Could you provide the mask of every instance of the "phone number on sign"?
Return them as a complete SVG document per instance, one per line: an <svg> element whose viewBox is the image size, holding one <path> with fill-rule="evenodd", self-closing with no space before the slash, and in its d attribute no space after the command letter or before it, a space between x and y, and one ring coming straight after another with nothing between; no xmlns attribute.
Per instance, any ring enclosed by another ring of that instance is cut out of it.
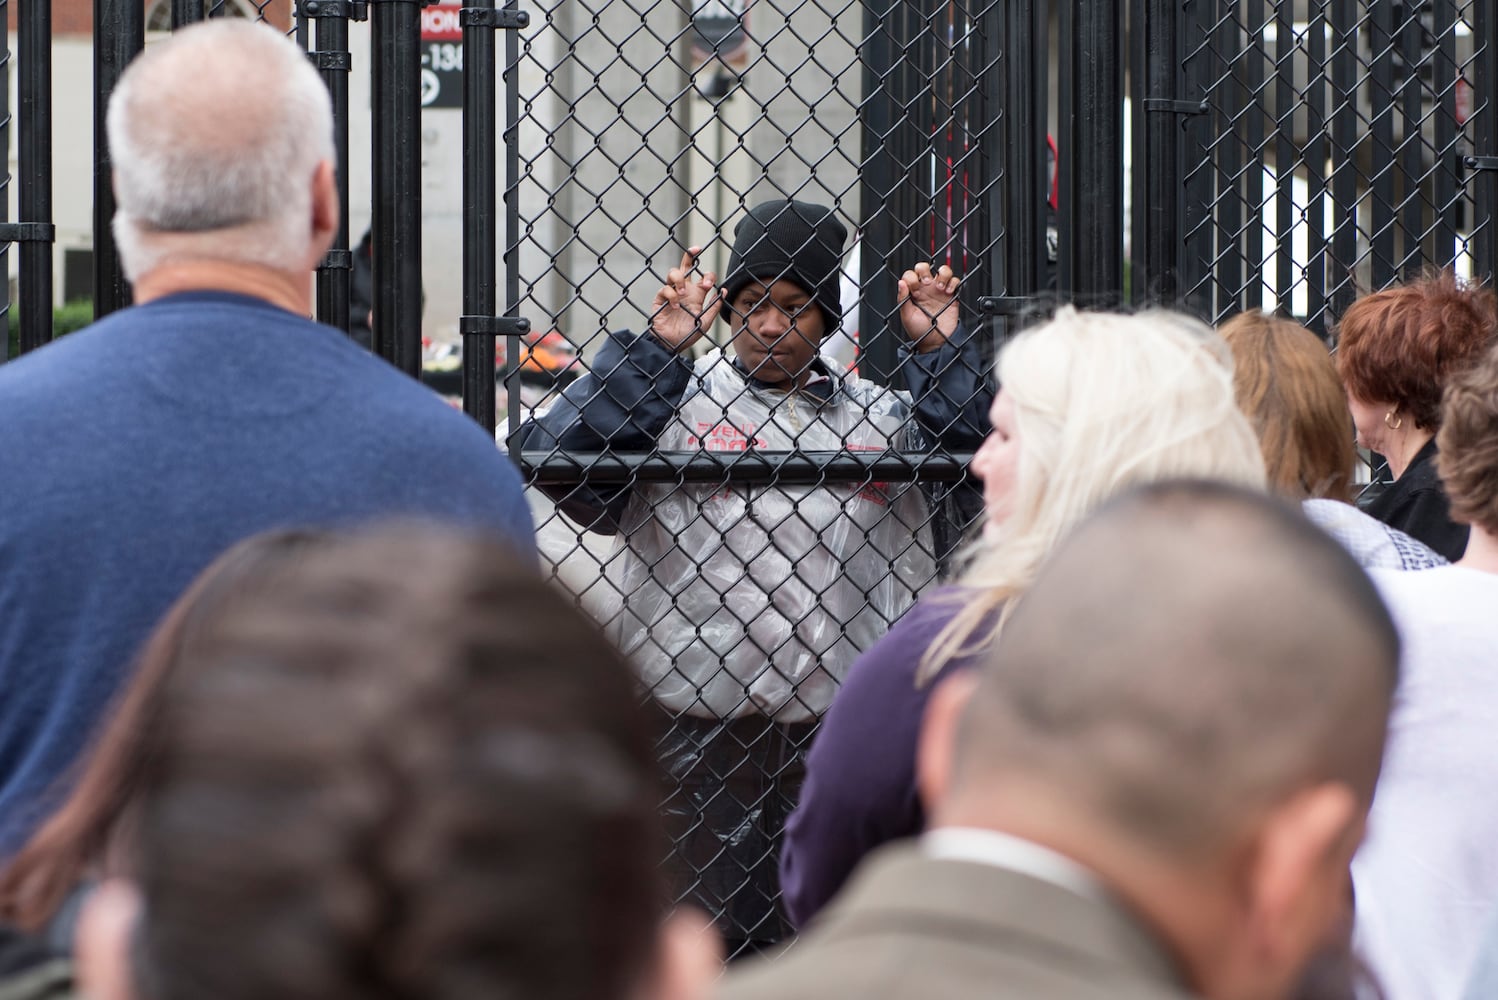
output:
<svg viewBox="0 0 1498 1000"><path fill-rule="evenodd" d="M438 72L461 71L463 67L463 53L461 43L428 43L421 59L421 66Z"/></svg>

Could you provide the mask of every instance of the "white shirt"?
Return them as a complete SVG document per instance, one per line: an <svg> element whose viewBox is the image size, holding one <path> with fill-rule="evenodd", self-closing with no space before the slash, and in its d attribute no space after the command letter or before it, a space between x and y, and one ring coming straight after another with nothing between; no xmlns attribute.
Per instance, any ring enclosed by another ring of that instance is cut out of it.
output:
<svg viewBox="0 0 1498 1000"><path fill-rule="evenodd" d="M991 829L964 827L949 827L930 830L921 836L921 850L930 858L988 865L1020 873L1059 887L1091 900L1106 901L1107 894L1093 874L1086 868L1064 855L1032 842Z"/></svg>
<svg viewBox="0 0 1498 1000"><path fill-rule="evenodd" d="M1356 897L1355 943L1390 1000L1454 1000L1462 995L1487 920L1498 901L1498 575L1449 565L1416 573L1374 570L1371 575L1381 590L1399 628L1404 647L1385 760L1369 819L1369 834L1352 865Z"/></svg>

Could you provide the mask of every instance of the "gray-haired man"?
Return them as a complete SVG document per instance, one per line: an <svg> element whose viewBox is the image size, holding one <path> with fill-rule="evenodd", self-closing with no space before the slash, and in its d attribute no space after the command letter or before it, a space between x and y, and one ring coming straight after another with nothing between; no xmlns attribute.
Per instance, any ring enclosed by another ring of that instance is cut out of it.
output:
<svg viewBox="0 0 1498 1000"><path fill-rule="evenodd" d="M138 303L0 370L0 690L0 855L13 849L55 801L50 797L120 685L138 643L181 589L221 550L247 535L282 525L338 525L379 517L435 517L497 533L525 552L535 543L517 474L478 426L334 330L311 322L311 272L332 243L339 215L330 101L317 73L294 43L267 27L225 20L190 27L145 51L124 73L109 104L108 129L118 207L113 229Z"/></svg>

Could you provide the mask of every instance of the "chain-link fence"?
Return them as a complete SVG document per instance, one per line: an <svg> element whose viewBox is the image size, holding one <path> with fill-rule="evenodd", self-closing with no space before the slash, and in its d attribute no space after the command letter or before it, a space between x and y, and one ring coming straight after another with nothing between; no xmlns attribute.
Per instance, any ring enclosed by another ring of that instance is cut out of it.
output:
<svg viewBox="0 0 1498 1000"><path fill-rule="evenodd" d="M1161 110L1179 120L1181 292L1214 318L1245 308L1276 307L1324 333L1357 295L1434 266L1454 266L1465 274L1487 275L1491 265L1490 162L1491 9L1475 0L1242 0L1232 3L1188 3L1173 41L1184 107Z"/></svg>
<svg viewBox="0 0 1498 1000"><path fill-rule="evenodd" d="M935 582L980 507L965 467L981 435L994 344L1054 297L1092 305L1164 301L1219 320L1240 309L1278 308L1326 335L1354 295L1434 264L1486 279L1493 265L1495 0L956 0L526 0L461 8L463 246L422 246L422 5L404 0L304 0L248 10L296 34L325 76L334 99L344 202L351 162L370 166L373 348L414 375L420 373L423 260L462 270L462 299L430 303L462 336L462 405L501 436L529 477L548 565L637 660L663 731L680 888L715 911L738 948L753 948L787 932L776 908L775 850L813 730L852 661ZM50 162L45 3L18 11L19 219L0 234L19 244L19 350L50 338ZM96 3L96 86L102 99L142 39L141 4ZM108 237L107 151L101 151L95 194L95 305L102 313L129 301ZM746 277L715 322L672 328L667 272L700 247L681 287L686 315L708 309L699 276ZM353 261L347 223L318 276L318 317L348 329ZM963 279L954 301L911 313L897 279L920 261L949 266ZM755 206L782 199L797 220L735 246L736 229ZM173 24L232 12L227 4L173 0ZM370 149L349 150L350 119L370 116ZM369 74L369 105L350 102L350 73ZM355 65L350 34L368 31L369 65Z"/></svg>
<svg viewBox="0 0 1498 1000"><path fill-rule="evenodd" d="M534 13L544 24L520 41L519 179L511 194L522 236L513 249L521 315L562 332L583 351L589 371L513 442L537 483L558 505L538 509L543 545L565 579L638 663L662 730L661 756L673 786L665 806L675 844L671 866L681 892L718 915L732 954L772 944L789 932L778 911L777 842L801 782L804 756L818 721L850 666L931 583L976 505L961 480L966 456L982 437L988 328L980 300L996 291L982 277L999 251L1000 5L855 4L840 0L763 0L752 7L557 3ZM958 298L968 344L913 357L899 313L898 275L927 260L971 278ZM727 279L728 313L682 354L661 350L659 289L686 247L702 247L698 270ZM757 235L747 210L782 200ZM797 213L810 204L831 209L831 222L819 227ZM784 278L799 286L786 303L774 288ZM1046 194L1036 170L1035 203Z"/></svg>

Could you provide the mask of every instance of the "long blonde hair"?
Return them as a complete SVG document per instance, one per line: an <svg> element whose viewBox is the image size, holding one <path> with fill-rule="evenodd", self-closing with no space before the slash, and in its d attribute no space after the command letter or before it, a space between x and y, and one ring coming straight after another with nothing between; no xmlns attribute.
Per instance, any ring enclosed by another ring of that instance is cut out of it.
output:
<svg viewBox="0 0 1498 1000"><path fill-rule="evenodd" d="M1266 481L1263 458L1254 431L1234 401L1231 352L1210 327L1183 315L1159 310L1132 315L1082 312L1064 306L1050 322L1019 335L1001 351L996 367L1001 388L1013 401L1020 452L1009 512L1002 524L991 526L965 551L955 599L962 605L924 655L917 677L924 684L949 660L975 654L995 638L1008 611L1027 589L1044 559L1065 534L1102 502L1129 486L1174 477L1212 478L1263 489Z"/></svg>

